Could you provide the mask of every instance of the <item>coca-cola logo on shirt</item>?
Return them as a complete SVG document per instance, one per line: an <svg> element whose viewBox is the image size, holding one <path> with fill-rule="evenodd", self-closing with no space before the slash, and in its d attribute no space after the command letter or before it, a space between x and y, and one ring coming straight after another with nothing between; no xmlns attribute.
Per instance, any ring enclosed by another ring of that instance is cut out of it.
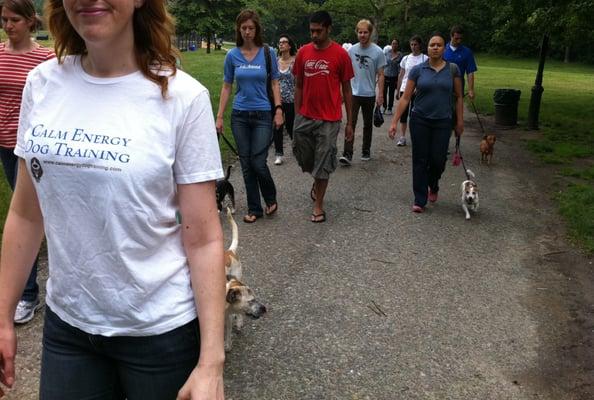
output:
<svg viewBox="0 0 594 400"><path fill-rule="evenodd" d="M325 75L330 75L330 69L329 62L325 60L309 60L305 62L304 74L306 77L310 77L322 74Z"/></svg>

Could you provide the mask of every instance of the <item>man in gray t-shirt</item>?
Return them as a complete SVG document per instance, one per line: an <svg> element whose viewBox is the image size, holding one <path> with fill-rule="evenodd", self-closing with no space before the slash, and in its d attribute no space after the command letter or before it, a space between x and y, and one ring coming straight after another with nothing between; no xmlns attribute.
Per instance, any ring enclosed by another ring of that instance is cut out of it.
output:
<svg viewBox="0 0 594 400"><path fill-rule="evenodd" d="M359 42L348 50L353 66L354 76L351 80L352 94L352 126L354 131L357 123L359 108L362 112L364 125L363 130L363 140L361 160L367 162L370 158L370 152L372 137L374 105L383 106L384 70L386 59L382 49L370 40L373 30L373 26L369 20L364 19L359 21L356 27ZM342 165L347 166L352 162L354 138L351 142L345 140L343 154L338 160ZM376 98L376 81L378 89Z"/></svg>

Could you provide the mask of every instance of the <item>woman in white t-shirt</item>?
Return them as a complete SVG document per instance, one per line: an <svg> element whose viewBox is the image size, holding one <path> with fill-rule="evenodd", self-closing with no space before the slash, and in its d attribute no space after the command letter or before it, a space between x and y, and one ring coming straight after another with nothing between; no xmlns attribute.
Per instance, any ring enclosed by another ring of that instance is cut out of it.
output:
<svg viewBox="0 0 594 400"><path fill-rule="evenodd" d="M405 91L409 72L415 66L428 60L427 56L421 52L422 48L422 40L420 36L414 34L409 41L409 44L411 49L411 53L403 57L400 64L400 70L398 78L397 91L399 99ZM401 128L401 134L397 140L396 146L406 146L406 134L410 105L414 103L414 93L409 104L409 105L400 118Z"/></svg>
<svg viewBox="0 0 594 400"><path fill-rule="evenodd" d="M175 67L176 53L170 46L174 28L164 0L111 0L107 2L83 2L79 0L48 0L48 25L54 38L57 58L43 63L29 73L24 89L15 152L20 159L16 188L5 224L0 264L0 381L10 388L14 383L14 359L17 342L12 318L34 257L45 233L47 241L49 273L47 289L39 397L46 400L71 400L84 398L135 399L223 399L225 279L223 261L223 239L215 199L215 182L223 173L208 90L198 82ZM182 225L175 221L179 211Z"/></svg>

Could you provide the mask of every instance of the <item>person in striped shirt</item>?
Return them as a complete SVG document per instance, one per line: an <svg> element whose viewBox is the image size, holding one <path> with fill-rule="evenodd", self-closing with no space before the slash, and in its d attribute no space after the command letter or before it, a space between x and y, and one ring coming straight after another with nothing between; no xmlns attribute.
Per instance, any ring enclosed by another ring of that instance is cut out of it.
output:
<svg viewBox="0 0 594 400"><path fill-rule="evenodd" d="M0 155L6 178L10 186L14 190L18 162L18 158L14 153L22 94L27 75L34 67L43 62L54 57L53 51L41 46L32 39L31 34L39 27L40 19L36 14L34 5L32 0L0 0L0 6L2 26L8 37L6 41L0 44ZM40 307L39 295L39 288L37 282L37 260L36 260L16 310L14 319L15 323L26 323L32 319L36 310Z"/></svg>

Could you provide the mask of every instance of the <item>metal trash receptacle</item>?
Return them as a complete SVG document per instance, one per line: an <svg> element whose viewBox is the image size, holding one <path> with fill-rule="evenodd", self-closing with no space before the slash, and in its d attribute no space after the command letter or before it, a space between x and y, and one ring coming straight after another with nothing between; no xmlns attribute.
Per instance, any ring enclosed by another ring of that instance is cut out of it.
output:
<svg viewBox="0 0 594 400"><path fill-rule="evenodd" d="M495 124L503 126L516 126L517 124L518 107L521 91L514 89L496 89L493 96L495 108Z"/></svg>

